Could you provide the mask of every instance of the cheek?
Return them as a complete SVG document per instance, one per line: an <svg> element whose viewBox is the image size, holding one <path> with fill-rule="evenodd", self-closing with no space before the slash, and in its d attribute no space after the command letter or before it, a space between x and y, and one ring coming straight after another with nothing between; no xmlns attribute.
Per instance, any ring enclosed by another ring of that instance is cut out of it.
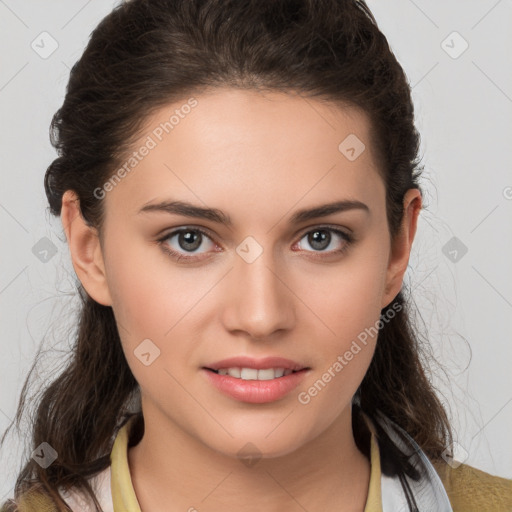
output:
<svg viewBox="0 0 512 512"><path fill-rule="evenodd" d="M159 389L159 378L169 386L169 376L154 371L162 366L181 370L175 361L190 360L194 347L194 343L176 343L177 340L194 340L201 327L196 320L198 308L202 304L201 299L215 283L217 276L194 275L189 271L174 266L166 260L165 254L159 254L160 249L150 245L132 248L121 251L120 247L127 248L118 242L108 253L109 257L106 263L109 287L111 291L113 309L126 358L137 380L144 382L148 377L147 367L140 364L144 362L142 355L149 352L149 360L155 360L155 365L151 361L150 386Z"/></svg>
<svg viewBox="0 0 512 512"><path fill-rule="evenodd" d="M148 337L154 336L160 338L170 329L175 322L173 312L177 317L183 308L182 303L183 288L180 283L180 274L170 266L166 267L164 256L160 256L158 248L151 245L134 244L121 243L121 236L118 242L113 242L108 254L108 258L106 262L108 283L112 298L112 306L118 321L130 335Z"/></svg>
<svg viewBox="0 0 512 512"><path fill-rule="evenodd" d="M316 365L314 374L302 389L303 393L298 399L314 415L320 410L329 411L324 419L326 424L336 417L343 405L349 403L360 384L369 366L374 353L378 332L379 321L381 314L381 302L386 276L387 255L378 249L379 241L369 240L367 244L334 268L318 270L314 273L316 279L309 279L309 286L302 280L302 287L298 295L307 298L303 301L307 304L306 315L311 311L314 315L305 325L309 325L311 330L309 336L319 341L314 354Z"/></svg>
<svg viewBox="0 0 512 512"><path fill-rule="evenodd" d="M317 427L320 430L330 424L350 402L361 382L371 362L376 345L381 308L380 307L385 273L383 264L378 258L366 259L361 255L357 262L341 266L338 272L330 272L329 275L315 281L315 286L309 289L306 302L320 320L314 318L311 324L311 337L319 340L315 356L315 372L302 388L297 398L304 414L309 418L322 417L321 421Z"/></svg>
<svg viewBox="0 0 512 512"><path fill-rule="evenodd" d="M348 342L357 337L360 332L372 325L379 319L386 276L386 260L383 255L373 251L361 251L355 253L336 266L328 267L318 267L312 272L306 273L311 277L307 279L296 277L297 286L294 290L307 306L305 310L306 314L310 313L317 318L318 329L317 334L322 330L326 334L325 338L332 348L342 348Z"/></svg>
<svg viewBox="0 0 512 512"><path fill-rule="evenodd" d="M179 272L165 265L165 259L158 256L155 262L155 248L133 248L120 251L119 247L127 247L120 244L111 250L107 268L108 280L112 298L112 306L126 359L135 378L143 390L147 390L152 398L163 403L172 399L174 386L172 377L164 370L171 368L174 360L187 360L186 348L181 344L172 344L172 354L169 349L170 343L187 324L186 311L190 308L188 294L184 294Z"/></svg>

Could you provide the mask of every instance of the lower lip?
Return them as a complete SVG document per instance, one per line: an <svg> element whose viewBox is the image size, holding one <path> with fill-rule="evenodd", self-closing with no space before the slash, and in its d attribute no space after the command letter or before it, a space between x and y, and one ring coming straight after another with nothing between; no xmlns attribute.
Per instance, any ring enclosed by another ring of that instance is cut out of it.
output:
<svg viewBox="0 0 512 512"><path fill-rule="evenodd" d="M250 403L265 403L275 401L283 397L297 387L304 378L308 370L304 369L281 377L269 380L245 380L232 377L228 375L220 375L212 371L203 368L203 372L212 384L223 393L237 400Z"/></svg>

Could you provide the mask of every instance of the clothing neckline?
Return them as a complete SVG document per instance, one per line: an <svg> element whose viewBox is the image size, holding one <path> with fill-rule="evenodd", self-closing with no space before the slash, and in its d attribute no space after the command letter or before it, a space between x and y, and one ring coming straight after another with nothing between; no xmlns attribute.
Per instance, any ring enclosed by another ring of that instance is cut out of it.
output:
<svg viewBox="0 0 512 512"><path fill-rule="evenodd" d="M110 482L114 512L141 512L132 481L130 471L128 459L128 452L131 429L137 418L135 414L120 428L114 442L111 454L111 477ZM379 449L374 426L369 417L362 414L371 433L370 445L370 480L364 512L382 512L381 485L381 466Z"/></svg>

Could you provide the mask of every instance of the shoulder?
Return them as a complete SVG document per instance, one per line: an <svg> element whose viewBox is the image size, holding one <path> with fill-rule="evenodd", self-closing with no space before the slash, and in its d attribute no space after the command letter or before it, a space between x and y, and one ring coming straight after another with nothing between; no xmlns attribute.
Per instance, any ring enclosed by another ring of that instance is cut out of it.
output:
<svg viewBox="0 0 512 512"><path fill-rule="evenodd" d="M431 461L443 484L453 508L454 512L479 512L483 510L491 510L495 512L508 512L512 510L512 479L492 475L469 465L463 464L452 467L442 459L441 461Z"/></svg>
<svg viewBox="0 0 512 512"><path fill-rule="evenodd" d="M21 495L17 501L13 502L12 508L1 508L0 512L8 511L17 512L58 512L58 507L50 497L45 493L39 490L30 490ZM98 501L104 512L113 512L113 506L110 488L110 466L88 480L91 485ZM59 486L59 494L68 506L74 512L92 512L96 510L91 500L86 498L84 495L73 488L67 491Z"/></svg>
<svg viewBox="0 0 512 512"><path fill-rule="evenodd" d="M57 512L57 508L53 501L45 494L39 491L27 491L16 500L10 500L8 505L5 504L0 510L0 512L37 512Z"/></svg>
<svg viewBox="0 0 512 512"><path fill-rule="evenodd" d="M104 512L113 512L113 506L111 492L111 466L109 466L88 480L92 488L96 498ZM73 488L67 491L59 487L59 493L73 512L92 512L97 510L91 500Z"/></svg>

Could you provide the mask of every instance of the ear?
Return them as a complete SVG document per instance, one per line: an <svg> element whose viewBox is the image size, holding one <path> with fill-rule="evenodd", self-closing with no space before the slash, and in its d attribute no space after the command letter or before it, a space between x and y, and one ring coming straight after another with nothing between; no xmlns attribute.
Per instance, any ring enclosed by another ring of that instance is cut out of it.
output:
<svg viewBox="0 0 512 512"><path fill-rule="evenodd" d="M381 309L389 305L399 292L402 286L403 279L408 263L412 245L416 232L418 215L421 209L422 203L421 192L417 189L409 189L405 194L403 203L404 213L399 231L392 241L389 260L386 275L386 282Z"/></svg>
<svg viewBox="0 0 512 512"><path fill-rule="evenodd" d="M107 283L103 256L98 233L96 229L88 225L82 216L79 205L79 199L74 191L68 189L63 195L62 202L61 219L70 250L73 266L76 273L87 293L97 302L106 306L110 306L112 302Z"/></svg>

